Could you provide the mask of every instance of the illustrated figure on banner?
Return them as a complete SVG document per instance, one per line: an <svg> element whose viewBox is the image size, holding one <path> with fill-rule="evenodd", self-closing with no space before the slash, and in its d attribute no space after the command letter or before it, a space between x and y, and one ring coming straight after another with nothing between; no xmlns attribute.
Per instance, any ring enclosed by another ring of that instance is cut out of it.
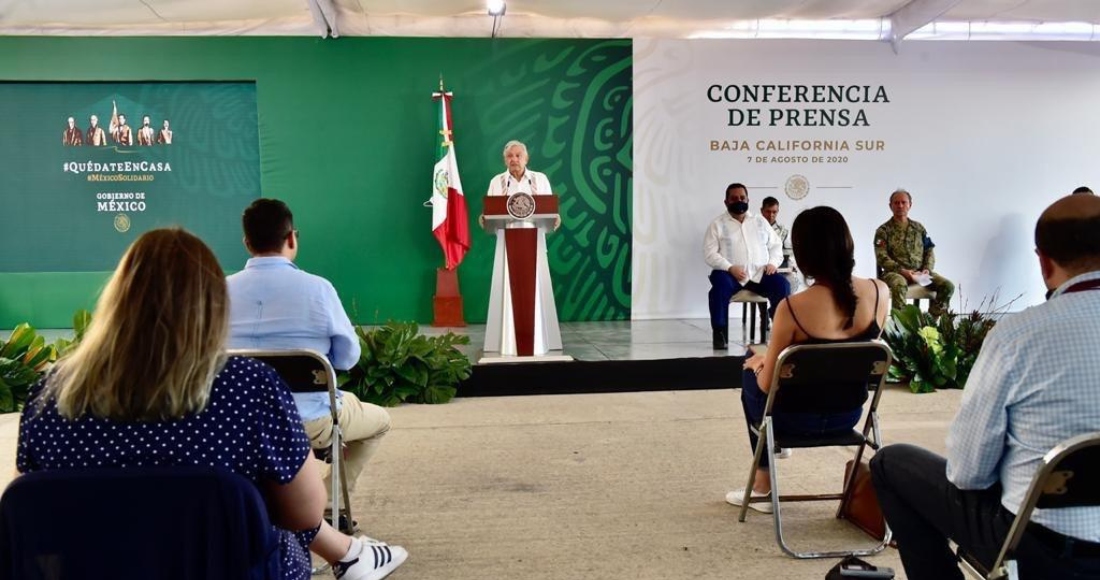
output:
<svg viewBox="0 0 1100 580"><path fill-rule="evenodd" d="M67 128L64 130L62 143L66 146L79 146L83 144L83 135L80 129L76 127L74 117L68 117L67 122Z"/></svg>
<svg viewBox="0 0 1100 580"><path fill-rule="evenodd" d="M106 134L103 128L98 123L98 117L95 115L90 115L90 125L86 132L86 141L88 145L95 146L107 146L107 141Z"/></svg>
<svg viewBox="0 0 1100 580"><path fill-rule="evenodd" d="M138 131L138 144L141 146L152 146L154 143L155 132L151 126L150 117L147 115L142 118L142 126Z"/></svg>
<svg viewBox="0 0 1100 580"><path fill-rule="evenodd" d="M169 145L172 144L173 132L170 128L170 124L168 119L164 119L162 129L157 132L157 143Z"/></svg>

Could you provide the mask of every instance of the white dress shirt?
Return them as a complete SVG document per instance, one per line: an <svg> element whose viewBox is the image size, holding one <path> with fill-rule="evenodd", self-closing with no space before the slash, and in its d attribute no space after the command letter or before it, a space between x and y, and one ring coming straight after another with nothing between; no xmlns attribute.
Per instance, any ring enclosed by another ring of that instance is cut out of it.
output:
<svg viewBox="0 0 1100 580"><path fill-rule="evenodd" d="M510 173L506 171L495 176L490 182L487 196L506 196L518 192L524 192L534 195L548 195L553 193L550 182L545 174L527 169L519 179L514 178Z"/></svg>
<svg viewBox="0 0 1100 580"><path fill-rule="evenodd" d="M783 262L782 244L771 226L766 219L749 211L742 222L734 219L728 212L724 212L712 221L706 232L703 245L705 262L714 270L728 271L731 266L739 266L745 268L750 280L759 283L768 264L777 267Z"/></svg>

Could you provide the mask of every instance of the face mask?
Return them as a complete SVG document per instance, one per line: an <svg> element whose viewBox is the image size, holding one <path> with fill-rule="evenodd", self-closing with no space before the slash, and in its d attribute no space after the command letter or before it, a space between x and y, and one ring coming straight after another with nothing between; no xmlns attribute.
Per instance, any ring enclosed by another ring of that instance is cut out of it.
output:
<svg viewBox="0 0 1100 580"><path fill-rule="evenodd" d="M727 209L732 213L738 215L743 214L748 211L750 205L746 202L734 202L726 204Z"/></svg>

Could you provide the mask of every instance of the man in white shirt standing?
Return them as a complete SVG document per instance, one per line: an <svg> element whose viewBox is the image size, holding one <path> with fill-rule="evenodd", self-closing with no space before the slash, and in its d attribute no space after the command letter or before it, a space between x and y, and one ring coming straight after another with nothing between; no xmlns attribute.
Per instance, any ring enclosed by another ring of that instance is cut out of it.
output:
<svg viewBox="0 0 1100 580"><path fill-rule="evenodd" d="M781 242L768 221L749 211L747 186L735 182L726 188L725 203L727 209L710 224L704 237L704 259L713 270L710 275L709 305L714 349L728 349L728 320L729 302L732 296L743 289L747 289L768 299L770 306L767 314L772 317L779 302L790 294L790 283L777 270L783 259Z"/></svg>
<svg viewBox="0 0 1100 580"><path fill-rule="evenodd" d="M508 196L514 193L523 192L532 195L548 195L553 194L549 180L545 174L527 168L529 157L527 147L522 141L512 140L505 144L503 151L503 157L506 167L506 171L494 176L490 182L487 193L488 196ZM560 227L560 217L555 220L554 231ZM480 224L484 228L484 215L479 217Z"/></svg>

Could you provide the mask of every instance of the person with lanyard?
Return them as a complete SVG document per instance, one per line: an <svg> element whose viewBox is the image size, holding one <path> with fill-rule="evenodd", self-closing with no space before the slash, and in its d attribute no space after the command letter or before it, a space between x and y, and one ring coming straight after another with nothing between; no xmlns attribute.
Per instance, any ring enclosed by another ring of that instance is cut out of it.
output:
<svg viewBox="0 0 1100 580"><path fill-rule="evenodd" d="M1001 319L987 336L967 384L959 410L948 432L946 458L905 443L884 447L871 461L872 481L885 516L894 534L908 579L962 580L963 576L948 543L950 539L988 568L997 556L1034 475L1047 452L1066 439L1096 431L1100 423L1100 361L1095 352L1100 340L1100 197L1071 194L1045 209L1035 228L1036 251L1044 283L1049 290L1047 302ZM1035 511L1016 552L1021 579L1100 578L1100 507Z"/></svg>

